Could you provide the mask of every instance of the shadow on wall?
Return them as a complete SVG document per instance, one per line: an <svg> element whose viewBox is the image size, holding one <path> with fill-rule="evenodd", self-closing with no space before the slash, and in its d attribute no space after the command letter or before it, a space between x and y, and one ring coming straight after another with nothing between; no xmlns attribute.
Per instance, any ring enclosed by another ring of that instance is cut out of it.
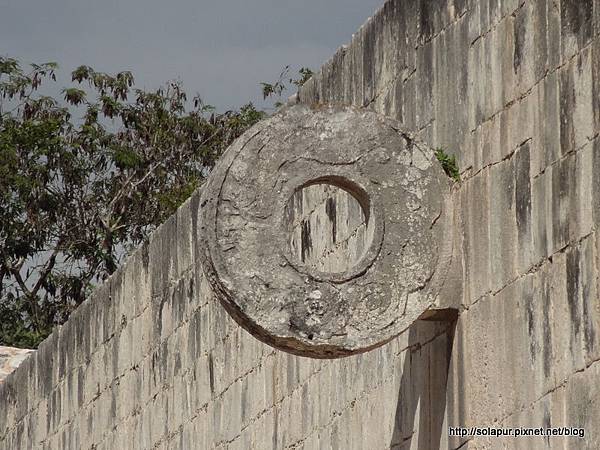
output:
<svg viewBox="0 0 600 450"><path fill-rule="evenodd" d="M446 322L418 320L409 328L409 349L406 354L398 396L392 439L390 445L391 449L402 450L412 448L423 450L437 449L447 447L448 435L445 420L448 378L456 325L456 317Z"/></svg>

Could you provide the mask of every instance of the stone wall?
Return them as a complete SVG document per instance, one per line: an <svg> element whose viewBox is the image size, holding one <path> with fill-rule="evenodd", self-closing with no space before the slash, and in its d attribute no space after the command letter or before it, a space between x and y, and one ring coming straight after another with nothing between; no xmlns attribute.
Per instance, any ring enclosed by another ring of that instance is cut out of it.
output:
<svg viewBox="0 0 600 450"><path fill-rule="evenodd" d="M369 245L369 236L373 231L367 225L366 216L360 204L353 195L344 190L330 184L321 183L306 187L295 192L287 206L287 220L290 231L290 246L292 255L298 260L308 265L316 270L328 272L343 272L354 266L364 254Z"/></svg>
<svg viewBox="0 0 600 450"><path fill-rule="evenodd" d="M332 360L317 360L290 355L261 343L236 324L213 298L198 260L199 249L196 244L199 193L195 194L178 212L153 235L149 244L136 252L127 263L88 299L61 329L56 332L0 386L0 450L39 448L69 450L89 449L324 448L386 448L411 436L405 429L414 422L419 409L428 415L421 426L421 436L429 436L432 425L442 439L443 410L431 396L443 398L451 324L424 321L409 332L382 348L354 357Z"/></svg>
<svg viewBox="0 0 600 450"><path fill-rule="evenodd" d="M0 385L4 380L4 379L18 367L27 357L32 350L15 348L10 347L0 346Z"/></svg>
<svg viewBox="0 0 600 450"><path fill-rule="evenodd" d="M334 360L316 360L289 355L260 343L238 326L213 298L199 262L197 240L199 193L195 194L114 276L0 386L0 450L33 449L359 448L363 449L600 448L600 334L599 265L600 166L598 97L600 77L600 3L590 1L444 0L389 0L300 92L300 101L360 104L398 119L433 146L457 155L463 178L456 201L463 214L463 297L457 322L420 321L390 344L360 355ZM564 426L585 428L586 438L448 438L448 426Z"/></svg>
<svg viewBox="0 0 600 450"><path fill-rule="evenodd" d="M301 91L300 101L346 103L365 106L402 121L407 127L418 131L427 144L457 155L463 180L459 191L463 222L464 286L462 309L457 324L449 378L458 384L448 386L446 401L449 425L569 426L586 428L587 439L567 442L566 448L600 448L600 301L598 291L600 196L599 98L600 72L600 3L590 0L534 1L530 0L450 1L390 1L355 34L350 45L341 49ZM564 442L553 438L531 442L505 441L509 448L559 448ZM467 448L502 448L500 441L472 439Z"/></svg>

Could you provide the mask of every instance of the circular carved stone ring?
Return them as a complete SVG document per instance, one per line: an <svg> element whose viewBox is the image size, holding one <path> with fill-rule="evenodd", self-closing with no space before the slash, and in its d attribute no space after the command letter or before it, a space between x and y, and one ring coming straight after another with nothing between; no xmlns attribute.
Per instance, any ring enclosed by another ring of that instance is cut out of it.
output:
<svg viewBox="0 0 600 450"><path fill-rule="evenodd" d="M203 266L208 279L223 305L238 323L264 342L295 354L325 358L344 356L365 351L385 343L405 330L434 304L447 272L451 255L451 213L447 208L450 183L431 150L416 140L395 122L370 111L346 107L312 106L290 106L249 130L228 149L211 174L203 190L200 217Z"/></svg>

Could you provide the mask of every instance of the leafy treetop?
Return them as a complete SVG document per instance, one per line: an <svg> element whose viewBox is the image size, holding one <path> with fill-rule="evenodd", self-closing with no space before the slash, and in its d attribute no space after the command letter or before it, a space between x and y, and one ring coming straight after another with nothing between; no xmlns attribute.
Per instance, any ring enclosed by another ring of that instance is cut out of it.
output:
<svg viewBox="0 0 600 450"><path fill-rule="evenodd" d="M171 82L153 92L135 88L133 74L122 71L114 75L98 72L85 65L72 71L73 85L62 90L62 100L39 94L42 83L56 83L56 63L33 64L25 71L16 59L0 57L0 318L0 345L35 347L85 299L93 286L113 273L129 250L137 246L201 184L219 157L232 141L266 115L249 103L237 110L217 113L197 96L190 101L179 82Z"/></svg>

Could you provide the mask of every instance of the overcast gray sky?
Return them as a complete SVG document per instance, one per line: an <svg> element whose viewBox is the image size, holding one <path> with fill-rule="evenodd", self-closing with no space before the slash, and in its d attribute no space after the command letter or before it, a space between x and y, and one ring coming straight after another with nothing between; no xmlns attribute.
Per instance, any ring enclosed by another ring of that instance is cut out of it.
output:
<svg viewBox="0 0 600 450"><path fill-rule="evenodd" d="M383 4L383 0L249 0L0 0L0 54L29 62L57 61L61 67L61 87L67 83L67 74L78 65L89 65L98 71L113 72L121 70L132 70L140 87L153 88L170 79L180 79L190 95L198 91L206 103L215 105L220 110L236 107L250 100L260 105L259 81L275 81L283 66L290 64L294 70L303 65L316 70L343 44L348 42L359 26Z"/></svg>

